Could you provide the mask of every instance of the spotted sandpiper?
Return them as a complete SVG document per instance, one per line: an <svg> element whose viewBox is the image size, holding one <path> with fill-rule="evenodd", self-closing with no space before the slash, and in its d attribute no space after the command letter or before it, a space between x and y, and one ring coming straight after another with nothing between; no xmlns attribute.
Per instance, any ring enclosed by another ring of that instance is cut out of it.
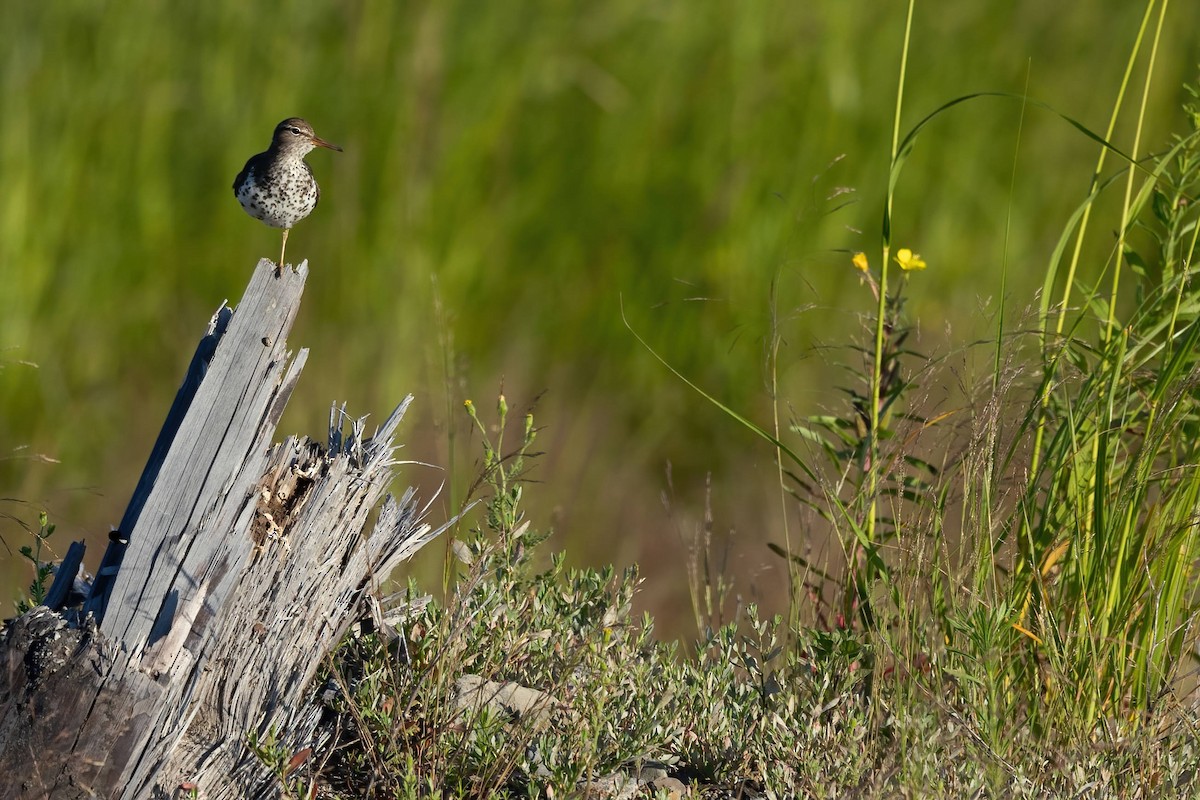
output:
<svg viewBox="0 0 1200 800"><path fill-rule="evenodd" d="M309 123L299 118L288 118L276 126L269 149L250 158L234 181L233 190L243 209L250 215L272 227L283 229L283 241L276 274L282 273L288 233L292 227L311 213L319 202L320 189L304 157L318 146L341 152L342 148L318 138Z"/></svg>

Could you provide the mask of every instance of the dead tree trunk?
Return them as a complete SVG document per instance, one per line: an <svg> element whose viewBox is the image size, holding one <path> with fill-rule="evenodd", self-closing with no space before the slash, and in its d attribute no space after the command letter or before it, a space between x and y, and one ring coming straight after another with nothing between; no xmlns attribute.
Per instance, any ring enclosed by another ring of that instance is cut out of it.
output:
<svg viewBox="0 0 1200 800"><path fill-rule="evenodd" d="M308 265L276 277L271 261L261 260L237 309L222 306L208 327L119 528L113 535L83 608L60 607L75 572L61 569L50 594L56 606L40 606L9 624L0 643L0 798L150 798L175 796L183 783L197 786L208 799L265 796L273 789L246 746L246 734L282 730L290 747L317 745L320 710L305 693L323 658L355 619L365 592L441 531L422 524L410 489L399 502L388 496L368 537L364 529L392 477L394 432L412 396L368 439L361 420L349 424L336 405L331 415L327 448L296 436L272 447L273 432L306 361L306 349L291 360L285 342L300 305Z"/></svg>

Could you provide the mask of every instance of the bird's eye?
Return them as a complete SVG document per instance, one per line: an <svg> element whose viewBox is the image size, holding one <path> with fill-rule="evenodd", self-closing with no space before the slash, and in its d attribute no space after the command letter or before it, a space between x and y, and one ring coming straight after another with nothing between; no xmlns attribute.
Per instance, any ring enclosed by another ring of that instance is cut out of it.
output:
<svg viewBox="0 0 1200 800"><path fill-rule="evenodd" d="M295 127L291 127L290 129L291 133L297 136L301 135L301 132L299 128Z"/></svg>

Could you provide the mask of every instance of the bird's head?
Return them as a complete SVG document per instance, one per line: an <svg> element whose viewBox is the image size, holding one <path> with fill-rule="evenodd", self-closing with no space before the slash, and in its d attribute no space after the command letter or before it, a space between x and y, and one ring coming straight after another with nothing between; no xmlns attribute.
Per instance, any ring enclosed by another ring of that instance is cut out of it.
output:
<svg viewBox="0 0 1200 800"><path fill-rule="evenodd" d="M271 150L278 152L294 153L302 157L316 147L322 147L341 152L342 148L326 141L316 136L311 125L302 118L290 118L281 122L276 126L273 136Z"/></svg>

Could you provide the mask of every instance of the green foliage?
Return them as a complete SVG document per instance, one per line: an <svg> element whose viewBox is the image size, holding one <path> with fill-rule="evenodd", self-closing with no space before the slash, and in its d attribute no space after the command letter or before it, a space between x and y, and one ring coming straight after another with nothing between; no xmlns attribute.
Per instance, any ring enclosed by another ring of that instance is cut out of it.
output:
<svg viewBox="0 0 1200 800"><path fill-rule="evenodd" d="M506 549L512 546L509 542L521 522L520 508L522 493L521 477L524 473L526 456L534 455L528 451L536 436L532 413L524 414L520 445L514 452L505 454L503 449L509 408L505 396L501 393L497 402L497 433L494 443L487 429L478 416L472 400L465 401L465 409L481 436L484 449L484 458L479 478L472 490L485 486L491 491L486 507L487 511L486 528L499 536Z"/></svg>
<svg viewBox="0 0 1200 800"><path fill-rule="evenodd" d="M856 714L836 707L857 704L847 693L859 678L846 654L814 648L803 654L783 647L778 619L761 620L751 606L742 626L731 624L711 633L693 659L680 659L675 647L655 640L652 620L631 617L637 571L568 570L561 555L553 555L546 570L535 567L539 541L521 517L518 474L534 431L527 417L520 446L512 454L502 451L503 424L492 438L470 403L467 411L479 425L485 457L482 481L488 490L480 527L453 549L465 569L448 604L417 603L414 587L399 642L378 634L346 641L337 656L334 676L345 692L336 706L345 727L355 733L325 778L334 787L375 786L380 796L427 797L433 787L456 796L525 796L531 792L561 795L628 765L654 761L684 768L695 780L730 786L744 780L779 788L804 785L796 769L812 739L795 733L811 727L811 702L820 703L828 720ZM537 689L549 698L546 717L501 712L492 706L461 707L455 682L465 674ZM258 757L278 775L290 754L262 744ZM508 410L502 398L496 410L502 422Z"/></svg>
<svg viewBox="0 0 1200 800"><path fill-rule="evenodd" d="M1194 638L1188 631L1197 608L1191 577L1200 546L1193 529L1198 496L1196 396L1200 318L1191 266L1196 248L1196 212L1192 200L1200 189L1200 129L1194 129L1153 161L1150 176L1124 210L1123 263L1114 265L1113 275L1128 269L1135 283L1135 305L1123 320L1112 304L1093 306L1091 314L1102 326L1095 338L1084 336L1087 314L1074 326L1081 332L1045 348L1045 384L1038 420L1046 435L1023 502L1023 576L1032 581L1030 610L1045 638L1050 660L1063 671L1047 692L1051 700L1071 705L1083 703L1082 725L1099 716L1141 716L1151 711L1170 688ZM1049 587L1048 572L1062 561Z"/></svg>
<svg viewBox="0 0 1200 800"><path fill-rule="evenodd" d="M22 545L19 549L20 557L30 564L33 574L26 596L18 599L16 607L18 614L22 614L34 607L43 603L47 594L54 571L52 563L43 559L47 554L47 541L57 527L48 521L48 513L41 511L38 517L38 531L31 531L34 541L32 545Z"/></svg>
<svg viewBox="0 0 1200 800"><path fill-rule="evenodd" d="M685 372L741 409L760 403L760 344L769 329L762 301L778 276L785 351L840 341L855 328L858 303L842 267L845 248L875 252L901 37L904 5L871 1L713 3L700 14L689 0L482 4L457 0L314 2L302 7L217 0L194 4L11 0L0 45L0 265L0 349L47 366L38 375L6 370L0 383L0 441L52 454L58 467L0 461L0 483L8 495L52 501L55 516L100 531L113 521L155 437L140 421L161 419L200 329L223 298L236 300L253 260L276 252L278 235L243 215L228 187L246 158L264 147L275 122L295 113L347 151L311 156L323 190L320 208L291 234L289 253L311 260L310 297L294 340L314 353L280 430L319 432L331 396L354 386L358 408L385 408L406 392L433 399L441 389L431 331L452 326L468 386L495 385L506 374L511 399L550 389L541 407L565 442L551 492L532 498L539 514L573 494L572 550L617 531L611 502L580 487L614 483L646 526L655 524L662 462L671 459L682 487L710 470L733 495L756 480L742 442L689 402L629 340L617 312L621 298L639 332ZM1069 212L1092 161L1059 118L1030 112L1025 138L1032 167L1013 186L1005 158L1020 103L985 99L927 125L897 187L896 229L938 267L910 310L932 336L946 324L968 331L979 296L991 296L1002 210L1011 207L1014 254L1029 265ZM1096 126L1120 77L1120 58L1142 13L1137 3L1094 3L1051 15L1040 0L917 5L904 126L951 98L986 90L1031 93ZM1174 2L1147 114L1165 132L1174 124L1179 88L1191 70L1200 5ZM800 397L832 380L825 359L792 357L780 380L780 397ZM433 433L410 444L421 461L446 464ZM1012 271L1014 296L1027 298L1041 275L1028 268ZM740 531L765 527L757 508L729 509ZM434 401L422 404L442 426L457 420ZM446 308L444 325L433 319L433 278ZM448 478L464 489L475 476L465 468ZM381 348L407 354L380 361Z"/></svg>
<svg viewBox="0 0 1200 800"><path fill-rule="evenodd" d="M506 404L502 396L498 404L499 434L493 441L470 403L466 407L484 439L484 465L481 480L488 490L482 524L468 539L455 542L454 553L469 571L458 579L453 599L445 608L432 602L407 618L401 644L373 638L348 643L339 660L357 665L353 692L342 712L358 727L360 739L376 747L343 764L347 771L387 769L386 785L405 796L423 785L437 785L457 795L487 796L506 787L514 793L534 778L545 785L565 787L642 755L658 737L659 716L640 706L648 701L640 689L655 682L669 665L671 650L651 641L652 627L629 620L636 572L567 570L561 557L553 557L548 570L538 572L531 557L543 538L521 522L519 475L534 433L531 415L525 418L521 445L511 454L502 450ZM454 681L464 674L535 687L555 698L548 731L534 718L511 718L490 708L457 709L452 701ZM405 665L396 670L396 647L404 653ZM614 726L613 719L639 721Z"/></svg>
<svg viewBox="0 0 1200 800"><path fill-rule="evenodd" d="M569 385L559 418L594 427L607 449L590 480L644 483L635 459L684 440L690 461L749 463L742 439L681 403L685 385L662 380L655 358L775 452L784 502L805 507L806 534L840 547L841 564L783 542L792 602L786 622L745 605L732 623L711 626L727 582L692 576L700 640L688 649L655 640L653 619L633 616L637 570L570 570L561 554L540 558L546 534L532 529L522 477L537 432L530 414L506 451L507 399L490 427L468 401L468 424L482 436L482 519L447 552L444 602L409 599L396 637L382 630L345 641L330 669L343 741L319 768L275 730L246 740L287 796L498 796L569 795L597 776L653 760L698 783L760 788L776 796L1160 796L1193 792L1200 760L1182 672L1196 646L1200 317L1194 262L1200 230L1200 102L1189 88L1191 130L1156 151L1179 78L1162 67L1194 41L1200 6L1144 4L1093 4L1047 24L1038 4L951 4L926 15L879 4L729 4L700 15L686 2L534 3L522 15L501 4L371 2L260 11L222 1L180 9L19 2L9 17L2 66L0 262L7 264L0 346L25 343L61 377L0 386L0 433L94 470L98 451L126 463L120 425L59 430L78 397L120 373L127 385L99 399L93 416L165 399L143 397L195 331L162 329L163 309L200 317L239 284L247 253L271 251L228 195L227 181L280 117L302 112L348 149L339 164L316 164L327 199L293 241L314 260L313 284L325 300L308 339L319 353L393 323L396 342L428 339L431 281L449 308L436 325L489 376L517 363L524 379ZM842 405L818 410L801 391L830 384L831 364L780 373L784 340L833 342L866 311ZM930 329L977 332L974 302L999 289L990 375L944 372L971 344L931 357ZM459 705L463 675L545 692L545 715ZM320 369L377 377L364 391L388 396L421 373L420 362L380 374L375 351L347 350ZM754 423L760 366L744 347L765 341L775 425ZM989 46L997 29L1065 61L1013 71L1019 52ZM26 607L45 596L43 545L53 529L43 513L34 544L20 551L36 570ZM1008 331L1010 293L1027 302L1040 285L1035 324ZM870 302L852 288L845 253L863 251L862 271ZM1118 89L1107 129L1090 122L1110 99L1096 89ZM929 256L929 270L908 284L894 271L925 268L909 237ZM1098 147L1091 184L1071 179ZM1136 117L1124 98L1145 77ZM1054 243L1041 273L1025 266ZM927 394L959 379L950 401ZM96 309L122 309L96 327Z"/></svg>
<svg viewBox="0 0 1200 800"><path fill-rule="evenodd" d="M547 569L536 568L537 548L517 545L529 534L525 522L511 532L510 547L502 548L486 524L507 501L492 493L480 528L456 549L467 568L448 603L418 602L415 589L409 591L407 613L395 641L381 632L346 639L333 661L331 676L342 692L332 705L341 735L320 770L300 775L310 753L292 753L272 735L249 744L291 797L318 786L325 796L371 798L578 796L585 784L617 770L655 762L684 777L692 794L761 790L769 797L895 796L908 792L931 797L991 796L1070 797L1099 786L1112 797L1136 797L1163 785L1181 792L1194 784L1200 755L1187 728L1169 734L1150 750L1126 743L1098 749L1047 734L1036 738L1016 720L1008 719L994 737L980 735L978 720L989 713L988 702L1013 688L987 672L1000 666L994 651L1012 645L1011 608L961 629L965 638L991 629L993 640L963 639L977 665L948 653L906 661L867 632L846 628L794 632L748 605L739 621L709 633L690 657L654 638L652 619L631 617L636 574L565 569L561 555L552 556ZM507 707L460 705L455 682L466 673L547 693L546 715L518 713ZM873 699L862 690L876 649L882 653ZM937 634L934 627L904 630L926 644ZM1057 748L1056 770L1045 770L1046 747ZM912 692L913 684L938 690Z"/></svg>
<svg viewBox="0 0 1200 800"><path fill-rule="evenodd" d="M789 469L787 473L794 483L791 493L825 522L840 541L850 564L841 596L842 618L856 617L867 628L875 627L872 596L880 579L887 579L887 568L881 553L899 532L895 516L878 516L877 498L885 496L896 502L922 503L933 493L931 480L938 478L938 468L906 451L906 438L892 425L894 413L907 428L919 430L926 421L903 409L903 399L915 387L902 362L907 359L923 361L922 355L905 349L911 331L903 315L903 282L892 293L882 297L878 368L872 367L874 348L863 348L864 373L859 385L845 388L850 403L846 415L814 415L792 422L790 427L819 457L812 459L812 478ZM783 551L777 544L772 549L808 570L813 568L807 558ZM869 271L863 270L863 283L880 299L882 289ZM843 520L848 511L853 521L848 527Z"/></svg>
<svg viewBox="0 0 1200 800"><path fill-rule="evenodd" d="M262 737L253 732L247 733L247 745L251 752L270 772L277 782L284 800L311 800L317 796L318 786L309 769L302 769L313 755L309 747L294 754L281 744L276 730L272 728Z"/></svg>
<svg viewBox="0 0 1200 800"><path fill-rule="evenodd" d="M845 564L841 577L784 545L771 548L789 561L793 603L812 597L818 620L824 586L835 583L842 601L835 632L816 635L822 652L855 652L874 697L878 658L891 654L911 664L934 664L932 692L943 692L946 677L958 682L954 695L981 741L1006 758L1015 719L1041 737L1055 730L1086 739L1117 720L1136 727L1155 721L1167 697L1192 688L1179 682L1182 666L1196 645L1197 593L1191 580L1200 549L1195 531L1200 455L1196 442L1200 323L1192 263L1200 230L1194 199L1200 189L1200 128L1176 138L1170 147L1137 161L1104 136L1061 114L1084 138L1102 147L1093 187L1061 237L1044 280L1048 291L1063 285L1063 307L1041 306L1039 350L1019 352L1001 331L992 374L982 390L969 389L966 425L938 429L964 408L927 416L914 409L915 375L935 375L940 362L908 350L900 284L888 280L889 269L925 269L925 261L905 248L892 251L892 201L902 165L913 157L917 131L980 94L946 102L900 141L898 120L884 216L882 263L873 271L864 253L852 257L877 305L859 373L843 413L810 416L791 425L801 444L783 441L684 377L685 381L734 421L771 443L800 500L842 547ZM1097 286L1083 288L1079 268L1093 210L1113 215L1120 258L1098 266ZM1150 3L1129 59L1131 71L1142 48L1154 48ZM1124 184L1125 196L1113 211L1099 202ZM1115 176L1103 176L1105 156L1124 158ZM1076 240L1069 271L1057 272L1070 239ZM793 623L795 648L813 637ZM1133 152L1138 154L1143 118L1136 118ZM1153 58L1145 67L1147 87L1157 66ZM862 632L844 634L853 615ZM1185 109L1196 120L1195 102Z"/></svg>

